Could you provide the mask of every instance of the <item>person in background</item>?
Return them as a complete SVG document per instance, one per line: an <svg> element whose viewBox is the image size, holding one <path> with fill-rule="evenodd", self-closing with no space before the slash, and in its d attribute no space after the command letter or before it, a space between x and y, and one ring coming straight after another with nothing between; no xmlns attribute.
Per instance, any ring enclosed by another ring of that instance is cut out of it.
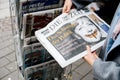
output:
<svg viewBox="0 0 120 80"><path fill-rule="evenodd" d="M87 53L84 57L85 60L92 66L94 78L96 80L120 80L120 4L118 1L119 6L117 5L118 6L117 10L115 8L114 12L115 10L117 11L116 15L117 15L115 20L114 17L112 21L112 22L116 24L115 25L111 25L109 32L104 45L100 51L99 56L97 54L94 50L92 53L90 46L87 45L86 47L87 51ZM73 3L72 0L66 0L63 8L63 12L69 12L71 8ZM110 0L105 0L108 1L112 1ZM111 14L110 14L110 15L114 16ZM116 0L112 0L114 1ZM109 7L108 5L107 7ZM113 4L114 6L114 3Z"/></svg>

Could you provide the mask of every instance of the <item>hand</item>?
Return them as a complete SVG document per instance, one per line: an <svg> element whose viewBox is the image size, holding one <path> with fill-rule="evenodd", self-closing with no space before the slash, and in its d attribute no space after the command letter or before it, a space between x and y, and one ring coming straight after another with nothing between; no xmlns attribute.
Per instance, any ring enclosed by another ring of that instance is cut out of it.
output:
<svg viewBox="0 0 120 80"><path fill-rule="evenodd" d="M72 6L72 1L70 0L65 0L64 6L63 7L63 11L61 12L65 13L68 13L70 10Z"/></svg>
<svg viewBox="0 0 120 80"><path fill-rule="evenodd" d="M91 52L91 50L89 46L86 46L87 52L87 53L84 57L84 58L90 65L94 65L93 64L96 59L98 59L98 57L96 53L97 52Z"/></svg>

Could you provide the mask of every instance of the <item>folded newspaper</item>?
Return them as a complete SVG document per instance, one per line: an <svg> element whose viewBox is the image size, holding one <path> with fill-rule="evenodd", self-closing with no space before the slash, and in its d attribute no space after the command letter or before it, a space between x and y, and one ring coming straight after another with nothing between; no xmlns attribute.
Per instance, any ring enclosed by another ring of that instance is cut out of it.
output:
<svg viewBox="0 0 120 80"><path fill-rule="evenodd" d="M99 48L103 45L110 27L108 24L93 12L88 12L78 11L74 9L73 9L68 13L64 13L55 18L54 20L49 23L46 27L36 31L35 34L37 38L40 42L48 51L60 65L60 66L64 68L65 67L81 58L87 54L86 51L86 45L90 45L91 46L91 50L93 51Z"/></svg>

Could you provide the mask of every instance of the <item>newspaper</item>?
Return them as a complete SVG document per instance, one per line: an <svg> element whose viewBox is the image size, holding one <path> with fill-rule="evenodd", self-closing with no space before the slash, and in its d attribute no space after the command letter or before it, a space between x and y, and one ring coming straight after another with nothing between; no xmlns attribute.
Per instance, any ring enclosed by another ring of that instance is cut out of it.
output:
<svg viewBox="0 0 120 80"><path fill-rule="evenodd" d="M61 8L63 6L63 2L65 1L61 0L21 0L23 1L20 0L20 4L19 8L20 6L19 10L19 14L20 22L19 20L20 28L19 26L20 30L21 31L22 31L23 25L23 18L24 16L22 15L34 12L42 11L56 8Z"/></svg>
<svg viewBox="0 0 120 80"><path fill-rule="evenodd" d="M52 60L53 60L53 58L43 46L39 43L35 43L31 45L27 45L23 47L23 55L22 53L23 59L23 69L25 69L25 68L33 66L39 64Z"/></svg>
<svg viewBox="0 0 120 80"><path fill-rule="evenodd" d="M42 11L34 12L26 14L24 14L23 19L23 26L21 35L21 39L29 38L33 36L35 36L34 32L39 29L43 28L44 27L55 18L62 13L62 8L58 8L54 9L46 10Z"/></svg>
<svg viewBox="0 0 120 80"><path fill-rule="evenodd" d="M87 54L86 51L86 45L87 45L91 46L91 50L93 51L99 48L103 45L106 38L107 34L109 30L109 25L93 12L89 12L83 13L80 11L75 10L77 9L73 9L68 13L64 13L57 17L45 27L42 29L36 31L35 34L37 38L40 42L49 52L54 58L63 68L72 63L76 61L81 58Z"/></svg>

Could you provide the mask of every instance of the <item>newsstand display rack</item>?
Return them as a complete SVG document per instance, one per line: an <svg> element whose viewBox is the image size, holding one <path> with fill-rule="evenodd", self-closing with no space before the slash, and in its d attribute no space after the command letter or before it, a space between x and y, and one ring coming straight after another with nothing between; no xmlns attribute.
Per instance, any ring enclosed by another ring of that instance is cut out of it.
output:
<svg viewBox="0 0 120 80"><path fill-rule="evenodd" d="M35 31L44 27L52 20L60 14L62 13L62 8L64 0L9 0L10 10L11 19L13 36L14 36L14 40L16 56L18 67L20 74L20 78L21 76L22 80L63 80L63 76L65 71L65 69L61 68L59 65L52 57L47 51L37 40L34 34Z"/></svg>

